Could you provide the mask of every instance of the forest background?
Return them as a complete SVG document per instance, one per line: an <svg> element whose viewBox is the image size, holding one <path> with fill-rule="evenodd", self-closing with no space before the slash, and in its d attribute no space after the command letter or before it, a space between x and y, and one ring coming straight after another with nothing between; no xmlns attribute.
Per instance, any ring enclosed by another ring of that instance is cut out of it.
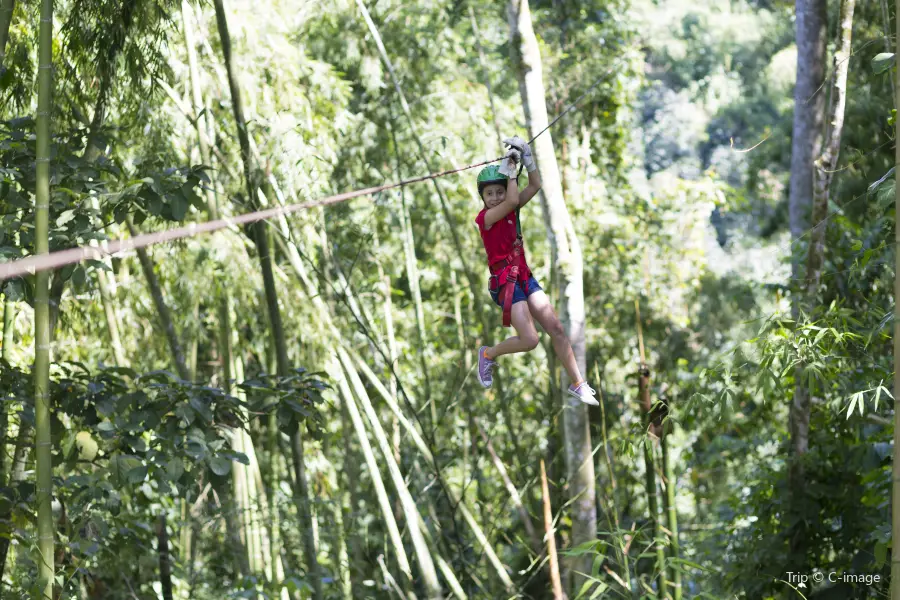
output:
<svg viewBox="0 0 900 600"><path fill-rule="evenodd" d="M545 190L521 214L530 265L557 308L602 406L589 409L563 397L566 382L545 333L534 353L502 359L493 389L484 391L472 370L477 347L507 335L487 293L487 270L474 218L481 206L472 170L325 207L2 282L4 320L0 382L0 577L3 597L144 599L301 598L867 598L887 595L890 564L894 193L893 7L878 1L553 0L376 2L104 0L0 2L0 153L0 255L4 261L294 203L501 157L503 136L534 134L574 101L586 97L534 143ZM830 573L869 576L867 584L792 577Z"/></svg>

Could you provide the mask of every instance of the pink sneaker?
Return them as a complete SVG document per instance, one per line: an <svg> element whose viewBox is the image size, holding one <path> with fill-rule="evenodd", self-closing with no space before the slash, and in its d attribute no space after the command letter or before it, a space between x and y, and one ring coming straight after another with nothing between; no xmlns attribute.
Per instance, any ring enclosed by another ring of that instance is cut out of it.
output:
<svg viewBox="0 0 900 600"><path fill-rule="evenodd" d="M492 375L492 369L496 363L492 360L485 357L484 353L487 347L488 346L482 346L478 352L478 375L481 385L486 388L490 388L493 382Z"/></svg>
<svg viewBox="0 0 900 600"><path fill-rule="evenodd" d="M599 403L595 397L596 393L594 389L592 389L585 381L577 386L571 385L569 386L567 391L568 395L577 398L587 405L599 406Z"/></svg>

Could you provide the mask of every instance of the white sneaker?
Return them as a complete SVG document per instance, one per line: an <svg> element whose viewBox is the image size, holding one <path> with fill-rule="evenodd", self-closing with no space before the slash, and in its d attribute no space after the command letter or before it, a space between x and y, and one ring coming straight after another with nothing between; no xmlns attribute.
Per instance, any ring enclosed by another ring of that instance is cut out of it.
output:
<svg viewBox="0 0 900 600"><path fill-rule="evenodd" d="M577 398L587 405L599 406L599 403L596 398L596 391L589 386L586 381L574 388L571 384L566 391L569 396Z"/></svg>

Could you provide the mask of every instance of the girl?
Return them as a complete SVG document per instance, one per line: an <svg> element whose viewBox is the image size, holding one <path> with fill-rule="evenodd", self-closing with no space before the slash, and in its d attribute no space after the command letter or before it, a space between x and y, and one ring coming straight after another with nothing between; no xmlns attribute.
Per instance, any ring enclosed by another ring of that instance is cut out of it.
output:
<svg viewBox="0 0 900 600"><path fill-rule="evenodd" d="M532 351L538 344L538 334L533 321L536 320L551 337L555 351L573 383L566 392L586 404L599 405L594 391L581 376L569 340L545 293L533 276L525 260L523 243L517 225L517 210L529 202L541 188L541 181L529 145L517 136L503 141L511 148L499 167L495 165L488 166L479 173L477 180L479 194L485 205L475 219L481 234L491 272L490 291L493 301L504 309L504 326L512 325L518 334L493 347L482 346L478 352L478 379L485 388L492 386L492 371L496 358L502 355ZM528 185L520 192L517 185L516 164L521 160L528 172Z"/></svg>

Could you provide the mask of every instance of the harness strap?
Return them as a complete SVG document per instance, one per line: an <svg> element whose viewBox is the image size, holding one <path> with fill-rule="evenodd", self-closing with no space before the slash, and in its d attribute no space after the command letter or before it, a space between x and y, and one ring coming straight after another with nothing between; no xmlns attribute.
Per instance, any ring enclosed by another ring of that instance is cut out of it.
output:
<svg viewBox="0 0 900 600"><path fill-rule="evenodd" d="M503 327L510 327L512 302L520 273L520 266L524 268L524 253L520 214L520 209L516 208L516 237L511 254L504 259L489 266L492 276L497 278L498 286L500 276L507 267L509 268L504 286L502 290L502 303L503 315L502 319ZM517 182L525 164L520 164L516 178ZM528 293L529 281L526 277L524 287L525 293Z"/></svg>
<svg viewBox="0 0 900 600"><path fill-rule="evenodd" d="M503 316L503 327L510 327L512 302L520 274L524 276L524 291L528 294L529 280L526 276L527 265L524 260L524 251L521 239L517 239L513 246L511 254L502 260L490 265L492 276L496 278L498 286L500 276L506 270L506 280L500 293L502 298Z"/></svg>
<svg viewBox="0 0 900 600"><path fill-rule="evenodd" d="M512 301L517 283L519 269L517 265L513 265L510 269L507 275L507 280L502 292L503 298L503 315L502 319L503 327L511 327L511 315Z"/></svg>

